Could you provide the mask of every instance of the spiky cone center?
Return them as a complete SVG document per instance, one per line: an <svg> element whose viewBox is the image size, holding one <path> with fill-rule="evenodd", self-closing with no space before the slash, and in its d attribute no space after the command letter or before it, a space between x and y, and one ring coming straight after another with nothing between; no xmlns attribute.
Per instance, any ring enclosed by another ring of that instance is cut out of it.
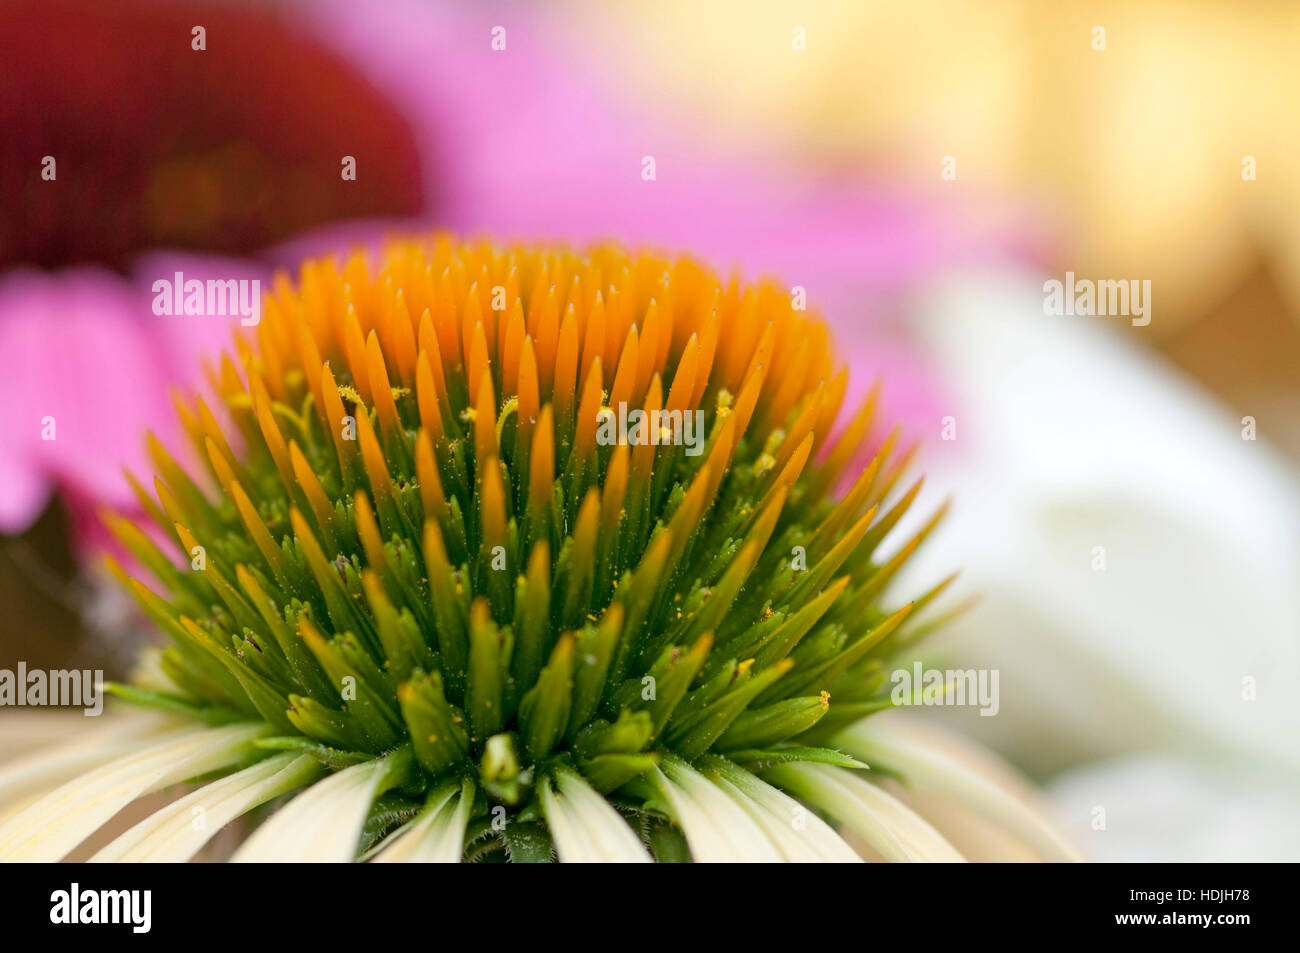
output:
<svg viewBox="0 0 1300 953"><path fill-rule="evenodd" d="M915 496L915 487L886 507L909 455L894 455L892 436L844 493L836 494L873 423L871 396L832 437L848 378L834 363L826 326L770 283L742 287L685 258L466 244L442 237L389 246L380 257L306 263L296 284L278 277L256 330L209 375L224 407L177 402L199 466L190 472L151 438L155 495L135 483L141 503L169 541L162 551L129 521L110 519L120 539L155 578L147 585L112 567L171 642L159 661L175 692L119 691L215 722L260 718L273 727L258 745L308 752L333 769L388 755L384 803L394 822L457 783L483 824L500 804L528 826L575 775L622 809L661 823L654 783L667 763L761 767L802 760L857 764L823 745L833 731L883 706L884 659L911 638L903 621L915 604L883 606L884 587L939 517L885 560L879 546Z"/></svg>

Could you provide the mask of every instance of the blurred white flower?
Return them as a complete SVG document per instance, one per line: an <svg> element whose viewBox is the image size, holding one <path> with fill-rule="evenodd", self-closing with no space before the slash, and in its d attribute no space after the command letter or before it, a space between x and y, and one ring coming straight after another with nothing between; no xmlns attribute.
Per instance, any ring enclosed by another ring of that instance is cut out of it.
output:
<svg viewBox="0 0 1300 953"><path fill-rule="evenodd" d="M951 517L910 569L920 580L963 566L962 585L984 600L943 638L965 664L1001 668L1001 712L997 718L963 717L964 727L1037 774L1105 756L1155 746L1300 766L1300 479L1267 442L1270 420L1257 419L1259 440L1243 440L1242 419L1252 408L1226 408L1203 394L1128 337L1149 333L1121 318L1045 315L1042 286L1046 276L1010 272L957 278L936 289L922 307L922 328L954 394L955 441L945 442L937 419L925 459L930 492L955 495ZM1160 288L1155 287L1153 322L1160 322Z"/></svg>
<svg viewBox="0 0 1300 953"><path fill-rule="evenodd" d="M1164 755L1134 755L1071 771L1054 783L1049 791L1068 836L1085 849L1091 860L1113 862L1295 862L1300 859L1300 826L1296 822L1300 793L1300 779L1234 761L1198 760Z"/></svg>

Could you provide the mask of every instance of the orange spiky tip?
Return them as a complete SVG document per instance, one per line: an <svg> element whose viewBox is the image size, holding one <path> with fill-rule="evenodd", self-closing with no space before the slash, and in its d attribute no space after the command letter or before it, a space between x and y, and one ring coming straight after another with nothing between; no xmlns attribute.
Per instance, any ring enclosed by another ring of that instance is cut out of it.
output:
<svg viewBox="0 0 1300 953"><path fill-rule="evenodd" d="M913 638L903 621L915 605L883 606L884 588L939 517L885 559L876 553L916 493L885 505L903 468L892 439L839 500L830 495L870 422L872 400L831 440L846 385L823 325L773 284L725 283L698 262L597 247L588 252L464 243L439 235L430 241L394 243L379 257L307 262L296 283L277 278L251 345L243 341L218 378L230 431L205 404L183 408L199 469L190 473L154 441L159 505L146 507L175 546L166 556L129 522L111 520L120 537L166 591L130 584L143 608L173 641L161 657L170 692L119 689L128 696L208 718L257 718L273 725L281 741L336 767L407 746L413 754L406 792L453 774L470 778L488 801L525 809L553 765L579 770L596 789L636 800L639 780L667 752L693 762L709 752L743 765L806 759L857 764L821 743L846 722L888 705L882 661Z"/></svg>

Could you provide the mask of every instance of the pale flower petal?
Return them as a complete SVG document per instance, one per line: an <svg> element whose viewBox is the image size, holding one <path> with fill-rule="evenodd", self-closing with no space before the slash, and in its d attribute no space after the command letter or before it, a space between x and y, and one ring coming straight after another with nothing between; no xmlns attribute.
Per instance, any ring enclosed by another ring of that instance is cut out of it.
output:
<svg viewBox="0 0 1300 953"><path fill-rule="evenodd" d="M235 862L348 862L355 859L359 839L370 808L377 797L399 780L410 764L409 749L400 749L392 754L343 769L314 785L279 810L256 830L230 859Z"/></svg>
<svg viewBox="0 0 1300 953"><path fill-rule="evenodd" d="M768 778L830 814L862 838L887 860L914 862L959 862L965 859L929 823L895 798L848 770L830 765L807 763L792 763L775 766L764 773Z"/></svg>
<svg viewBox="0 0 1300 953"><path fill-rule="evenodd" d="M470 781L465 781L458 785L453 782L435 790L417 818L388 837L372 860L378 863L459 863L463 858L465 832L474 796L474 786Z"/></svg>
<svg viewBox="0 0 1300 953"><path fill-rule="evenodd" d="M872 716L837 734L833 744L872 766L879 765L903 777L909 787L949 796L967 805L1024 841L1047 861L1077 861L1081 857L1039 810L1029 786L993 755L947 734L902 717Z"/></svg>
<svg viewBox="0 0 1300 953"><path fill-rule="evenodd" d="M797 801L725 758L711 757L701 766L716 773L715 783L747 811L750 815L769 835L790 862L862 862L862 858L827 824Z"/></svg>
<svg viewBox="0 0 1300 953"><path fill-rule="evenodd" d="M185 727L181 734L193 731L193 723L171 717L132 713L106 715L88 729L69 735L69 729L79 728L84 718L78 715L75 721L52 719L64 736L62 744L28 753L5 763L0 771L0 815L4 816L15 803L33 795L50 790L77 775L131 752L140 750L159 740L163 732ZM28 724L24 719L15 723L5 722L0 738L0 745L7 745L9 731Z"/></svg>
<svg viewBox="0 0 1300 953"><path fill-rule="evenodd" d="M543 779L540 790L542 806L557 853L562 862L650 862L650 858L634 831L619 813L577 773L564 768L559 768L554 772L558 792L553 789L549 778Z"/></svg>
<svg viewBox="0 0 1300 953"><path fill-rule="evenodd" d="M57 861L133 800L173 784L237 763L252 750L252 741L269 729L264 723L245 723L214 728L204 727L167 736L139 752L120 758L67 783L8 819L0 828L0 860Z"/></svg>
<svg viewBox="0 0 1300 953"><path fill-rule="evenodd" d="M182 862L190 859L228 823L257 806L314 780L324 770L319 762L310 756L282 753L267 758L243 770L211 783L158 811L117 838L89 859L95 862L119 861Z"/></svg>
<svg viewBox="0 0 1300 953"><path fill-rule="evenodd" d="M665 801L665 806L684 833L693 859L697 862L723 862L746 861L767 862L782 861L783 855L767 834L727 793L679 758L669 756L664 758L663 769L657 768L645 776L660 792Z"/></svg>

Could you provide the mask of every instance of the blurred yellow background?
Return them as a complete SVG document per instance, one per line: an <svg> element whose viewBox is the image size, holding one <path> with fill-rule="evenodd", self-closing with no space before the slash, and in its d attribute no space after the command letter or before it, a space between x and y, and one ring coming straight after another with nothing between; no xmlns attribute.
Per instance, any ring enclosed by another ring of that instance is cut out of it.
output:
<svg viewBox="0 0 1300 953"><path fill-rule="evenodd" d="M1048 272L1152 280L1155 319L1143 336L1242 413L1258 417L1279 446L1300 457L1300 126L1293 122L1300 88L1300 5L1290 2L1074 2L1070 0L956 0L703 3L669 0L654 4L577 4L596 22L597 46L619 50L611 60L642 98L687 119L702 143L753 140L801 165L875 171L900 190L955 204L978 225L992 204L1004 215L1018 207L1044 243ZM945 156L955 159L956 181L940 179Z"/></svg>

